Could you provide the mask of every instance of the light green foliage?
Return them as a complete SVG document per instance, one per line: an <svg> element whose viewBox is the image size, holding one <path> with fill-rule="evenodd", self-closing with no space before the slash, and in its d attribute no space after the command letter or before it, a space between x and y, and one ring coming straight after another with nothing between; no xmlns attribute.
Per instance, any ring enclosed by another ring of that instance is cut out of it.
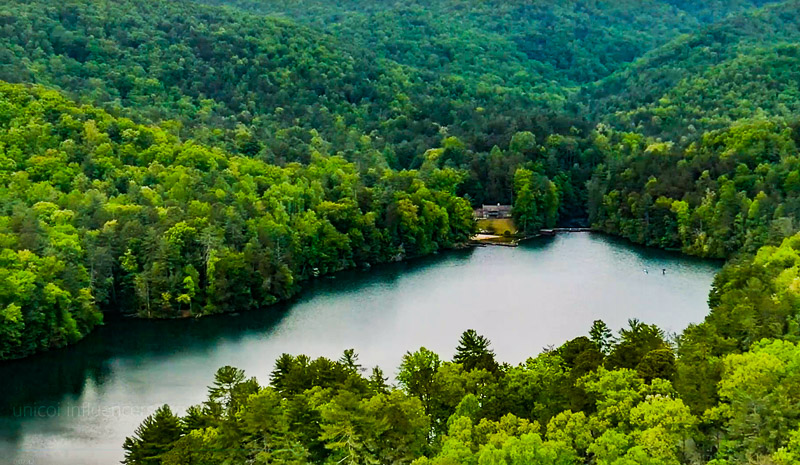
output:
<svg viewBox="0 0 800 465"><path fill-rule="evenodd" d="M546 437L549 441L558 442L566 444L581 455L585 455L590 445L594 442L593 433L588 418L584 412L574 412L567 410L551 418L547 425L547 433Z"/></svg>
<svg viewBox="0 0 800 465"><path fill-rule="evenodd" d="M61 347L77 341L102 320L102 316L95 306L86 269L77 261L68 262L42 246L41 251L47 255L39 255L30 250L3 249L0 253L0 324L0 358L15 358L27 355L37 350Z"/></svg>
<svg viewBox="0 0 800 465"><path fill-rule="evenodd" d="M708 257L727 258L739 251L754 252L763 245L775 245L798 230L798 193L793 182L799 161L797 148L798 126L779 122L758 120L738 122L723 130L703 134L699 140L682 149L675 147L662 152L646 150L622 142L617 147L621 157L600 168L592 185L590 215L596 228L650 245L678 249L690 254Z"/></svg>
<svg viewBox="0 0 800 465"><path fill-rule="evenodd" d="M293 296L306 280L338 271L424 255L465 244L476 230L471 209L485 203L512 204L515 222L525 235L558 225L585 225L644 244L710 258L734 258L715 279L707 320L686 330L673 345L659 328L632 320L616 340L606 325L597 321L589 333L514 366L498 364L486 338L466 331L452 363L423 348L404 357L393 388L378 368L366 379L352 350L338 360L281 355L265 388L233 366L218 370L206 401L177 418L166 406L150 416L126 443L126 463L447 464L745 465L798 462L798 342L800 338L800 229L799 20L797 0L515 2L494 0L283 1L204 0L233 8L215 8L188 1L11 1L0 11L0 80L55 87L80 104L44 87L0 84L0 359L18 358L80 340L111 310L153 318L187 317L260 308Z"/></svg>
<svg viewBox="0 0 800 465"><path fill-rule="evenodd" d="M796 430L791 434L789 443L784 447L778 450L774 457L776 461L779 465L787 465L799 462L800 460L800 430Z"/></svg>
<svg viewBox="0 0 800 465"><path fill-rule="evenodd" d="M681 338L678 351L677 384L688 403L698 412L712 407L718 399L717 386L724 368L722 358L729 353L743 353L764 338L783 338L796 342L800 336L800 302L798 298L798 269L800 265L800 235L795 235L784 240L779 247L768 246L761 248L754 257L729 264L716 276L709 300L711 311L702 324L688 328Z"/></svg>
<svg viewBox="0 0 800 465"><path fill-rule="evenodd" d="M0 300L2 307L0 358L14 358L77 341L101 321L100 309L112 309L147 317L181 317L260 308L296 294L301 282L317 275L429 253L465 243L475 228L468 202L451 193L427 187L417 171L385 171L362 176L354 165L337 156L315 155L310 164L280 167L192 142L182 142L164 129L138 125L91 107L78 107L52 91L0 83L0 144L14 168L4 171L3 210L0 220L1 245Z"/></svg>
<svg viewBox="0 0 800 465"><path fill-rule="evenodd" d="M672 464L683 463L685 448L698 421L691 413L689 409L676 395L669 382L657 379L649 385L643 383L632 370L609 371L602 369L581 381L588 392L597 398L597 413L590 421L591 427L597 429L595 434L596 440L585 449L593 454L599 463L634 463L642 457L647 457L657 464ZM575 428L575 438L580 440L581 428Z"/></svg>
<svg viewBox="0 0 800 465"><path fill-rule="evenodd" d="M752 456L765 456L788 444L800 424L800 393L797 388L800 383L800 346L789 341L766 341L756 344L749 353L730 355L724 361L724 370L720 385L721 407L723 414L728 417L729 436L723 447L723 454L736 458Z"/></svg>
<svg viewBox="0 0 800 465"><path fill-rule="evenodd" d="M558 191L555 184L544 176L527 169L518 168L514 176L514 185L515 199L512 213L516 223L523 233L529 234L537 231L542 228L552 228L555 224L558 217L559 202Z"/></svg>
<svg viewBox="0 0 800 465"><path fill-rule="evenodd" d="M422 346L418 351L404 355L397 377L398 382L410 393L420 398L425 406L426 413L430 413L431 407L432 397L435 387L435 377L441 364L440 357Z"/></svg>

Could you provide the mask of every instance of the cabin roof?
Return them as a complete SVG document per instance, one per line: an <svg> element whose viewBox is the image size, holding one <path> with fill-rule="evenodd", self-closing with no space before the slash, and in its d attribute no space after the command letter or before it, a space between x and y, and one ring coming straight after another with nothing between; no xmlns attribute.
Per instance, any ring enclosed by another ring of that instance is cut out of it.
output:
<svg viewBox="0 0 800 465"><path fill-rule="evenodd" d="M484 204L481 208L485 211L510 211L512 207L511 205L503 205L499 204L495 205L488 205Z"/></svg>

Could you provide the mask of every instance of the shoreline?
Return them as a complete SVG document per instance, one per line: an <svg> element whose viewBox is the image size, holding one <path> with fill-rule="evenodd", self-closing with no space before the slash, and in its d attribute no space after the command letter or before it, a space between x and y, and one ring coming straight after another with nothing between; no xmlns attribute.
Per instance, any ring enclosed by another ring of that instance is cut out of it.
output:
<svg viewBox="0 0 800 465"><path fill-rule="evenodd" d="M298 282L297 287L289 296L279 299L271 304L255 308L244 309L233 312L227 312L207 314L187 315L179 315L172 317L146 317L133 313L125 313L117 311L103 311L103 320L96 325L80 339L62 346L52 347L45 350L40 350L22 357L0 359L0 366L23 361L40 356L69 349L78 345L102 327L117 324L123 321L151 321L160 322L183 321L197 319L235 317L243 313L258 312L266 312L282 305L288 305L300 298L308 288L310 284L321 280L334 278L338 275L349 272L366 272L373 268L388 265L408 263L427 258L433 257L444 252L455 252L467 250L479 246L470 240L460 243L425 254L417 255L406 255L401 258L383 262L371 263L360 266L347 267L330 273L313 275Z"/></svg>
<svg viewBox="0 0 800 465"><path fill-rule="evenodd" d="M483 234L477 234L471 238L471 245L479 247L491 246L512 247L517 247L521 242L541 237L554 236L558 234L569 233L594 233L599 232L592 228L553 228L551 229L542 229L537 233L524 236L506 236Z"/></svg>

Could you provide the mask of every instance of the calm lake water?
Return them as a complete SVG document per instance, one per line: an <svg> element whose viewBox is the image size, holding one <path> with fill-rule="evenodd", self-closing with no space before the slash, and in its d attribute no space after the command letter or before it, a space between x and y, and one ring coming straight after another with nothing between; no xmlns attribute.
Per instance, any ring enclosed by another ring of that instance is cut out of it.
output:
<svg viewBox="0 0 800 465"><path fill-rule="evenodd" d="M408 263L383 266L366 272L350 272L314 282L297 301L260 312L187 321L146 322L134 320L112 321L74 347L0 366L0 461L4 464L114 464L123 459L122 442L150 412L165 402L181 410L203 400L217 367L234 364L266 383L274 361L282 352L336 358L347 348L355 348L364 366L380 365L388 375L394 374L404 352L424 346L449 359L463 330L473 328L491 339L499 360L518 363L550 346L587 333L594 319L602 319L616 330L633 317L678 333L690 323L701 321L708 311L706 300L713 276L721 264L641 248L599 235L576 233L531 241L517 248L492 247L445 254Z"/></svg>

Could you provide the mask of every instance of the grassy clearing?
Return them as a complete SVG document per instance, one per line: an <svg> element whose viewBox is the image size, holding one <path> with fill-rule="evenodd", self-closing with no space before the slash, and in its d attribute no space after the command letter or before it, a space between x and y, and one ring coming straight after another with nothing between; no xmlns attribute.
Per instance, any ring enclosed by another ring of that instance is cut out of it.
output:
<svg viewBox="0 0 800 465"><path fill-rule="evenodd" d="M477 219L478 230L485 231L490 234L501 236L511 236L516 235L518 231L512 219Z"/></svg>

